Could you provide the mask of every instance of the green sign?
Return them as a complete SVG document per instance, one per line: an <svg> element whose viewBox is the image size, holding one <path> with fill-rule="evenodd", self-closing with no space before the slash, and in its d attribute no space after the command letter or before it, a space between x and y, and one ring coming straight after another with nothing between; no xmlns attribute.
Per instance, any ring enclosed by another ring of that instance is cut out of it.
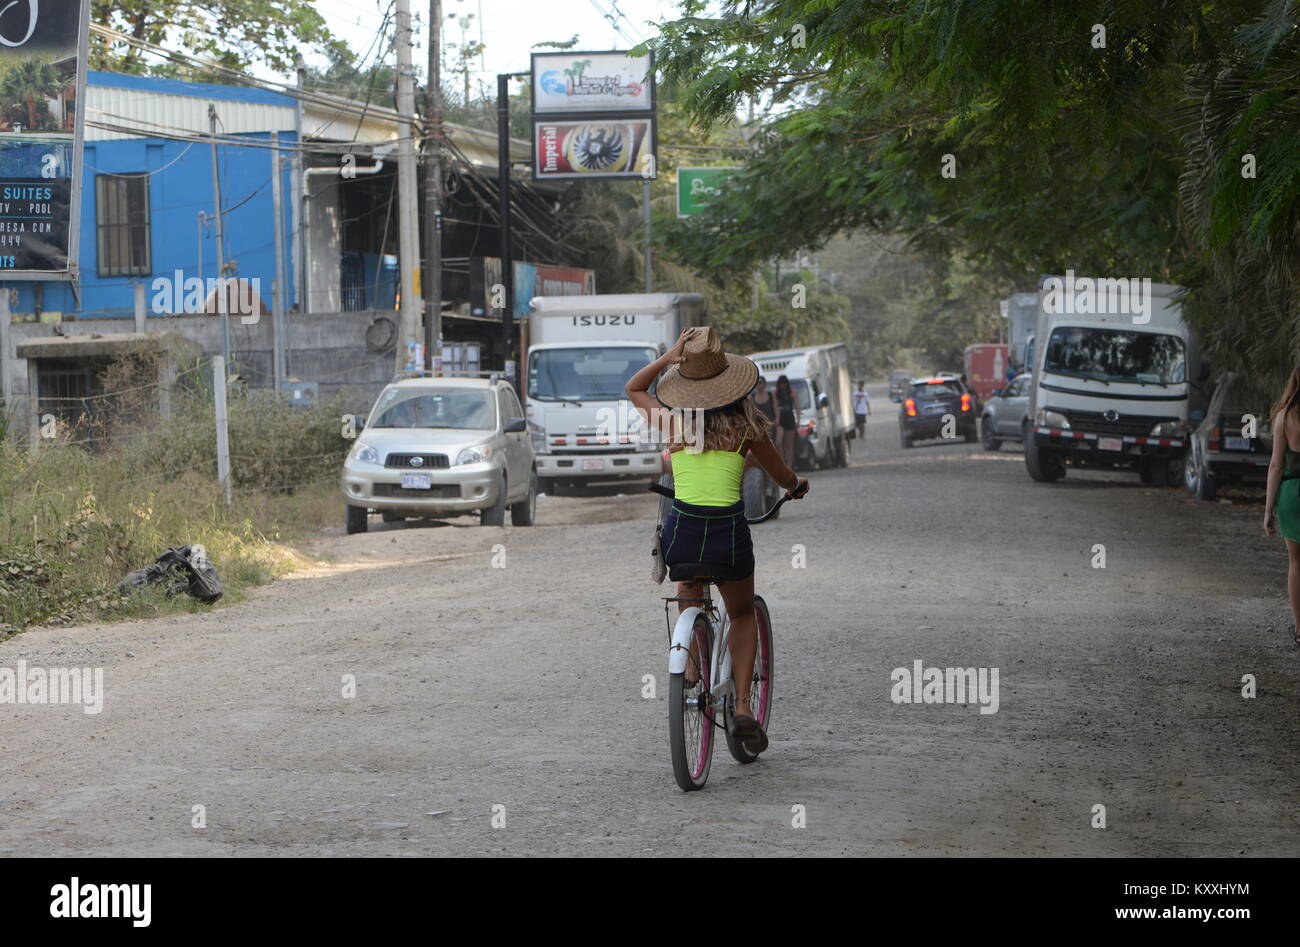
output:
<svg viewBox="0 0 1300 947"><path fill-rule="evenodd" d="M700 213L722 193L729 175L738 169L734 167L714 167L690 168L678 167L677 172L677 205L679 217L686 217Z"/></svg>

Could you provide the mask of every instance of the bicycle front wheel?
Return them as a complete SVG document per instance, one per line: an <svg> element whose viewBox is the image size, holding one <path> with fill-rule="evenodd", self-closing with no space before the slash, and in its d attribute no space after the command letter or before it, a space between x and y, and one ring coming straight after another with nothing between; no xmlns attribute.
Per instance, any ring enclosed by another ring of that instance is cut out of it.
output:
<svg viewBox="0 0 1300 947"><path fill-rule="evenodd" d="M751 704L756 718L766 731L769 727L772 704L772 689L774 674L772 630L769 610L761 596L755 595L754 608L756 628L756 653L750 688ZM728 749L736 760L742 763L750 763L757 759L757 754L750 753L734 735L730 719L725 729Z"/></svg>
<svg viewBox="0 0 1300 947"><path fill-rule="evenodd" d="M669 674L669 725L672 762L675 780L683 792L701 789L707 780L712 758L714 722L709 691L711 660L709 625L707 619L700 615L696 622L688 668L699 677L688 685L684 674Z"/></svg>

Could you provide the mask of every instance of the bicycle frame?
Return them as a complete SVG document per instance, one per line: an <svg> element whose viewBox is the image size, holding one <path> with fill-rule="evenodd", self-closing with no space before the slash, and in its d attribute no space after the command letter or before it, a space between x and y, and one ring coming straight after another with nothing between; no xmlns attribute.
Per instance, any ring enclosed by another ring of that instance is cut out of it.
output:
<svg viewBox="0 0 1300 947"><path fill-rule="evenodd" d="M723 604L721 608L712 601L711 585L705 584L703 604L691 606L680 613L671 633L669 653L669 674L679 674L685 671L689 658L696 620L703 616L709 627L710 649L711 654L709 686L707 692L714 711L729 710L729 702L735 693L729 646L730 621ZM668 598L664 602L675 601L681 598Z"/></svg>

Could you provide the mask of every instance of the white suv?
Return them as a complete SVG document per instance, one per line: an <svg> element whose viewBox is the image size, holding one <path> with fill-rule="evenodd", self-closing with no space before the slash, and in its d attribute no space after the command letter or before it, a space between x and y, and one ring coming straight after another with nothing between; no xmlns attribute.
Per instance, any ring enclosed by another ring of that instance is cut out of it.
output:
<svg viewBox="0 0 1300 947"><path fill-rule="evenodd" d="M383 389L343 466L340 483L346 506L345 526L348 534L366 531L369 511L379 511L388 522L414 517L437 517L479 512L481 525L503 525L507 505L514 525L528 526L534 523L537 482L534 455L527 422L516 395L507 381L491 378L418 376L400 377Z"/></svg>

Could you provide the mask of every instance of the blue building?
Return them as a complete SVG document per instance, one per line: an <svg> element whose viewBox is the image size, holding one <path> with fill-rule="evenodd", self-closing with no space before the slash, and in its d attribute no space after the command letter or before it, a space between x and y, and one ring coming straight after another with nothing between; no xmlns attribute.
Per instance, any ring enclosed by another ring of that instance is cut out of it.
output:
<svg viewBox="0 0 1300 947"><path fill-rule="evenodd" d="M273 176L279 175L281 198L285 376L318 383L323 395L333 388L371 390L388 379L395 367L399 281L396 147L400 125L393 109L315 93L299 97L269 90L91 71L87 77L76 279L69 281L0 280L12 312L9 359L0 351L0 374L11 399L44 398L56 387L69 399L94 389L96 362L53 359L42 339L131 332L138 287L143 287L148 333L166 327L212 353L221 351L216 284L218 275L214 176L220 189L225 274L238 289L227 296L233 323L231 351L240 372L253 387L274 383L271 310L277 270ZM447 125L448 194L443 214L443 338L446 343L475 343L484 367L500 365L505 358L499 319L485 302L488 271L499 242L496 221L497 135L465 126ZM563 251L552 237L559 184L530 185L521 180L515 185L533 191L517 212L516 259L554 261ZM511 141L516 175L528 164L529 143Z"/></svg>

